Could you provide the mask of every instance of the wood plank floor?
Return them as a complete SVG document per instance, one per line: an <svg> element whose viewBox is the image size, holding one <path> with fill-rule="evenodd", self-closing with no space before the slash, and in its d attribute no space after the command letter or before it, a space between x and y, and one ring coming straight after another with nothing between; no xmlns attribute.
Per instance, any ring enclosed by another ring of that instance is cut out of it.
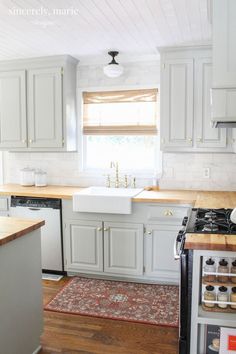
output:
<svg viewBox="0 0 236 354"><path fill-rule="evenodd" d="M54 354L58 353L71 354L77 353L84 354L178 354L178 329L152 325L138 324L129 322L96 318L76 315L69 315L44 311L44 332L41 339L42 349L39 354ZM58 291L63 286L68 279L63 278L60 282L47 281L43 281L44 293L44 303L47 303Z"/></svg>

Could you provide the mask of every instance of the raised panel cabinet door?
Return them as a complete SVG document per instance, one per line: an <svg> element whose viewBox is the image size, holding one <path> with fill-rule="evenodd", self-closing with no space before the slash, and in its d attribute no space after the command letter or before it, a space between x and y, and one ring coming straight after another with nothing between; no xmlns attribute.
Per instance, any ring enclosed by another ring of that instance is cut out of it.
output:
<svg viewBox="0 0 236 354"><path fill-rule="evenodd" d="M179 275L179 262L174 260L173 250L173 246L177 235L180 229L180 226L162 225L154 225L150 224L146 226L145 241L145 260L146 258L145 267L145 275L148 277L153 277L161 281L166 281L172 283L178 283Z"/></svg>
<svg viewBox="0 0 236 354"><path fill-rule="evenodd" d="M48 68L29 70L28 73L28 109L29 139L29 146L32 148L36 148L40 147L45 148L63 147L63 112L62 89L62 76L61 67L56 68Z"/></svg>
<svg viewBox="0 0 236 354"><path fill-rule="evenodd" d="M193 144L193 59L171 59L165 61L162 66L161 85L161 147L191 147Z"/></svg>
<svg viewBox="0 0 236 354"><path fill-rule="evenodd" d="M66 271L99 272L103 272L103 246L102 223L95 221L72 221L67 223L66 228L65 238L66 258Z"/></svg>
<svg viewBox="0 0 236 354"><path fill-rule="evenodd" d="M143 224L122 223L104 222L104 272L111 273L123 275L143 275Z"/></svg>
<svg viewBox="0 0 236 354"><path fill-rule="evenodd" d="M236 0L215 0L212 2L213 6L213 74L213 87L218 88L232 87L236 87L236 20L235 22L236 14Z"/></svg>
<svg viewBox="0 0 236 354"><path fill-rule="evenodd" d="M27 147L27 134L26 111L26 74L24 70L18 71L0 72L0 148L18 148Z"/></svg>
<svg viewBox="0 0 236 354"><path fill-rule="evenodd" d="M195 89L196 95L195 113L196 131L196 143L197 147L204 148L225 148L227 144L226 141L226 128L216 128L212 127L211 120L211 100L212 76L212 60L209 58L202 58L200 59L196 59L196 66L195 64L196 72L196 79L195 83L196 91Z"/></svg>

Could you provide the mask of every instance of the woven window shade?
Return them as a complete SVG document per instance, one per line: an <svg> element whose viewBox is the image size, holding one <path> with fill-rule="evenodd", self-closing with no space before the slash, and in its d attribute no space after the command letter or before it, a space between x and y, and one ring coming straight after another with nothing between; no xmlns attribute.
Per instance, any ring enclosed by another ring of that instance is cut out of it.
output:
<svg viewBox="0 0 236 354"><path fill-rule="evenodd" d="M153 135L157 134L156 120L157 116L157 89L146 89L142 90L130 90L120 91L98 92L83 92L83 133L89 135Z"/></svg>

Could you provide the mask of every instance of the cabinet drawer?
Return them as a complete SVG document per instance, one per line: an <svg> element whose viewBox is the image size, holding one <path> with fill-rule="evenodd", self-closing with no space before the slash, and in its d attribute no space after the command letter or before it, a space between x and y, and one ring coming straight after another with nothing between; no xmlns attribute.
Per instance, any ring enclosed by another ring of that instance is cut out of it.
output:
<svg viewBox="0 0 236 354"><path fill-rule="evenodd" d="M158 206L152 205L154 206L148 206L148 210L147 217L148 221L155 222L173 223L178 224L182 224L182 221L184 217L188 215L189 209L188 207L172 206Z"/></svg>
<svg viewBox="0 0 236 354"><path fill-rule="evenodd" d="M0 197L0 211L7 211L8 209L8 198L4 197Z"/></svg>

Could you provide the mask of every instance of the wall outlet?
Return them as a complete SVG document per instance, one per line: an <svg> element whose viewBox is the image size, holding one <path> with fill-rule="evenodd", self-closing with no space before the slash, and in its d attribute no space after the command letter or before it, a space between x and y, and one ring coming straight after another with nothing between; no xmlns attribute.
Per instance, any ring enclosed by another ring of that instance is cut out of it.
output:
<svg viewBox="0 0 236 354"><path fill-rule="evenodd" d="M210 177L210 168L208 167L204 168L203 169L203 178L209 179Z"/></svg>

